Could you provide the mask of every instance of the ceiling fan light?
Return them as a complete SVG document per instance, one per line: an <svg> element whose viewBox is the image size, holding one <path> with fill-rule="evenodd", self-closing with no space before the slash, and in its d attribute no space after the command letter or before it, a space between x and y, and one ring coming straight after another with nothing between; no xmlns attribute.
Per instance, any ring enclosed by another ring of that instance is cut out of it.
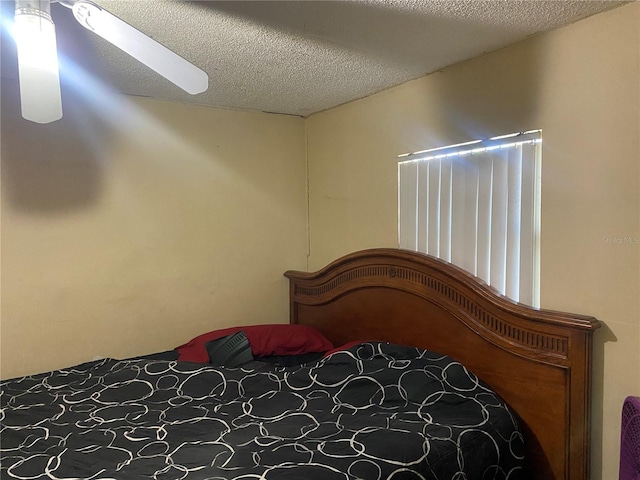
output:
<svg viewBox="0 0 640 480"><path fill-rule="evenodd" d="M39 123L47 123L60 119L62 115L62 111L55 28L49 12L49 1L29 1L16 1L14 28L13 32L17 47L22 115L25 119Z"/></svg>

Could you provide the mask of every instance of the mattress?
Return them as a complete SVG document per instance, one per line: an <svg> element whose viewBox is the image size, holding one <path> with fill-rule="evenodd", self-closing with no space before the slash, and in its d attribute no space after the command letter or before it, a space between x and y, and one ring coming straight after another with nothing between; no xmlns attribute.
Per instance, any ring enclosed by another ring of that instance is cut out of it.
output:
<svg viewBox="0 0 640 480"><path fill-rule="evenodd" d="M496 393L463 366L452 359L430 351L393 344L364 343L294 368L254 361L238 369L155 358L121 360L105 359L43 374L7 380L1 383L0 478L7 479L83 478L88 479L296 479L315 480L348 479L517 480L524 471L524 443L516 418Z"/></svg>

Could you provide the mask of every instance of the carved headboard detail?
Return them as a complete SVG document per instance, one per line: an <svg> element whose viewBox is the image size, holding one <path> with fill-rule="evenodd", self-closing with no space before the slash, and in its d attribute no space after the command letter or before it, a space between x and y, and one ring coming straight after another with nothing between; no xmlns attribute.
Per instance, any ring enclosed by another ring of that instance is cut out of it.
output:
<svg viewBox="0 0 640 480"><path fill-rule="evenodd" d="M564 336L545 334L513 325L484 309L472 300L447 284L427 274L408 267L381 265L352 268L325 283L313 286L296 285L295 295L309 297L311 302L324 303L336 293L341 291L341 285L366 279L374 279L378 277L386 277L398 280L400 284L406 286L407 282L415 284L416 288L415 294L436 302L439 297L455 304L467 313L469 321L473 322L485 329L487 334L493 334L500 338L506 338L523 348L527 348L537 352L543 352L551 357L567 358L568 338Z"/></svg>

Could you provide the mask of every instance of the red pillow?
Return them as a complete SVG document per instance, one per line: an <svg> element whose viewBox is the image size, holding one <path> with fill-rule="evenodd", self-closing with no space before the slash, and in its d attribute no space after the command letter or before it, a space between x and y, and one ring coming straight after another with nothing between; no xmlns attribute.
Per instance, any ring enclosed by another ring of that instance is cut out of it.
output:
<svg viewBox="0 0 640 480"><path fill-rule="evenodd" d="M176 348L179 354L178 360L202 363L208 363L209 359L205 344L210 341L241 331L245 333L251 348L254 357L304 354L304 353L323 352L333 349L332 343L316 329L310 326L293 324L272 324L268 325L261 325L233 327L209 332L196 337L187 343Z"/></svg>
<svg viewBox="0 0 640 480"><path fill-rule="evenodd" d="M324 357L326 357L334 353L350 349L352 347L360 344L369 342L370 341L362 340L355 340L325 352Z"/></svg>

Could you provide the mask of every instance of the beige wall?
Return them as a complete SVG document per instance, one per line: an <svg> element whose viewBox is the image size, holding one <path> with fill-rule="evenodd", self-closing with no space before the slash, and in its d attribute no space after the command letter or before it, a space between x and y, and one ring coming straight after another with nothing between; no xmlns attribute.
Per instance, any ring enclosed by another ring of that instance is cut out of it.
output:
<svg viewBox="0 0 640 480"><path fill-rule="evenodd" d="M310 194L310 269L315 269L352 250L380 246L397 246L397 174L395 158L398 154L479 138L537 128L543 129L541 276L541 307L595 315L607 325L595 335L592 479L617 480L620 409L625 395L640 394L640 246L636 241L640 236L640 2L588 19L491 54L449 68L376 95L309 117L307 124Z"/></svg>
<svg viewBox="0 0 640 480"><path fill-rule="evenodd" d="M5 378L63 367L103 356L123 357L173 348L196 334L224 325L288 321L288 285L281 273L289 269L306 267L307 239L307 215L304 119L292 117L230 111L96 93L93 100L79 98L66 90L63 121L38 126L20 119L16 82L2 79L2 272L1 375ZM89 107L98 99L100 103L93 112Z"/></svg>

